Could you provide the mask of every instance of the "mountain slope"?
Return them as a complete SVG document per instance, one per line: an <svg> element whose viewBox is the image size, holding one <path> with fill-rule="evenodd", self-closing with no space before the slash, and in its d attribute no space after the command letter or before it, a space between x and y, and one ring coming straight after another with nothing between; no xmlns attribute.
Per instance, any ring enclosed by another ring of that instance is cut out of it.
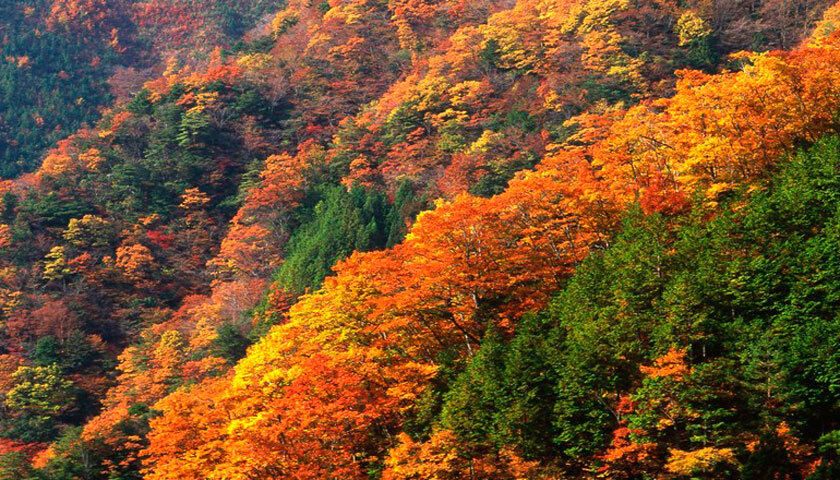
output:
<svg viewBox="0 0 840 480"><path fill-rule="evenodd" d="M156 55L173 54L164 71L48 152L37 172L0 184L0 320L3 472L17 478L517 478L660 475L764 478L767 467L791 475L832 475L833 371L807 359L798 345L769 358L759 346L779 343L757 331L769 324L800 344L831 355L814 330L833 331L826 313L813 313L808 329L789 319L799 311L828 312L834 305L825 271L809 265L831 261L831 192L840 62L834 25L838 9L823 2L637 2L628 0L391 2L357 0L326 3L291 2L236 43L224 39L241 33L272 5L256 2L231 15L193 3L132 4L129 22ZM55 2L47 19L66 40L81 31L105 32L114 5ZM782 209L785 198L813 199L815 211ZM250 20L197 28L200 16ZM801 223L799 237L774 220L787 215ZM784 265L772 263L792 249L808 252ZM227 47L194 51L200 40ZM815 181L794 189L796 174ZM790 154L818 142L793 162ZM167 52L169 38L182 49Z"/></svg>
<svg viewBox="0 0 840 480"><path fill-rule="evenodd" d="M229 48L266 13L279 7L279 2L258 1L238 2L140 2L132 0L28 0L16 2L5 2L0 8L0 36L2 40L2 60L0 64L0 177L11 178L35 169L45 149L83 126L92 124L113 101L130 93L151 77L160 73L155 65L173 55L191 62L198 61L208 53L208 45Z"/></svg>

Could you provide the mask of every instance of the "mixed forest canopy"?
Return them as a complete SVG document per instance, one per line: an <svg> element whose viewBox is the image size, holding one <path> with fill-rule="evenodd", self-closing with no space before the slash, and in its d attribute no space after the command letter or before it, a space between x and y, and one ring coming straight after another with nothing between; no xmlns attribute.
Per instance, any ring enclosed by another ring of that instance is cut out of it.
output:
<svg viewBox="0 0 840 480"><path fill-rule="evenodd" d="M245 1L29 0L0 3L0 460L0 480L279 479L462 479L649 478L840 479L840 5L828 0L415 0Z"/></svg>
<svg viewBox="0 0 840 480"><path fill-rule="evenodd" d="M136 0L4 0L0 5L0 177L10 178L37 168L45 150L59 140L98 120L102 111L139 89L145 80L161 73L159 66L173 55L190 62L200 63L214 47L236 49L246 32L280 7L283 2L266 0L230 1L204 1L200 0L143 2Z"/></svg>

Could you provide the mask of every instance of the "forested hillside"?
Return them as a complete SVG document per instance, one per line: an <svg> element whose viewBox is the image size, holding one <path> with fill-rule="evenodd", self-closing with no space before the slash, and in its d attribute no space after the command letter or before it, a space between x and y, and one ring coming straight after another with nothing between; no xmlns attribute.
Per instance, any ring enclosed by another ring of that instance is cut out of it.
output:
<svg viewBox="0 0 840 480"><path fill-rule="evenodd" d="M46 148L81 128L98 120L103 110L140 88L145 80L161 73L159 67L172 56L193 63L202 62L213 48L236 48L246 31L260 23L265 15L276 10L283 2L264 0L232 1L184 1L162 0L147 2L132 0L7 0L0 3L0 177L10 178L37 168Z"/></svg>
<svg viewBox="0 0 840 480"><path fill-rule="evenodd" d="M828 479L840 477L840 108L840 7L827 0L697 1L657 0L352 0L268 2L47 0L0 4L4 56L0 61L0 232L0 479L446 479L665 478Z"/></svg>

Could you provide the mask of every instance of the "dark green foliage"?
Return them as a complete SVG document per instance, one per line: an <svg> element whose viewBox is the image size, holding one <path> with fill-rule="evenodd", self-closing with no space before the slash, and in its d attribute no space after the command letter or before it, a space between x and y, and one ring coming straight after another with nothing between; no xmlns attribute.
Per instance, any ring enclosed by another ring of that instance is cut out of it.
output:
<svg viewBox="0 0 840 480"><path fill-rule="evenodd" d="M10 224L14 221L15 215L15 210L19 204L19 200L17 196L7 191L2 198L2 210L0 210L0 221L6 224Z"/></svg>
<svg viewBox="0 0 840 480"><path fill-rule="evenodd" d="M0 480L20 480L28 477L32 470L29 461L25 455L21 453L7 453L0 456Z"/></svg>
<svg viewBox="0 0 840 480"><path fill-rule="evenodd" d="M60 362L60 343L52 336L44 336L37 340L33 349L31 356L32 361L37 365L42 366L46 366Z"/></svg>
<svg viewBox="0 0 840 480"><path fill-rule="evenodd" d="M802 477L796 466L789 458L790 453L782 440L772 433L763 435L758 446L748 457L742 469L740 479L745 480L756 480L772 478L774 479L795 480L801 479Z"/></svg>
<svg viewBox="0 0 840 480"><path fill-rule="evenodd" d="M145 88L137 92L126 106L126 110L136 115L150 115L153 110L153 104L150 99L150 92Z"/></svg>
<svg viewBox="0 0 840 480"><path fill-rule="evenodd" d="M400 186L396 192L392 207L389 210L385 219L385 226L387 230L387 234L385 247L389 248L401 243L408 231L409 227L418 214L429 207L429 203L425 197L419 197L410 183L404 182Z"/></svg>
<svg viewBox="0 0 840 480"><path fill-rule="evenodd" d="M99 119L101 110L113 101L108 81L115 68L121 66L144 68L154 61L157 52L150 51L151 39L139 37L130 14L130 1L113 11L113 25L100 25L106 29L115 28L119 29L120 49L113 49L108 38L92 38L85 32L66 32L60 29L50 29L43 20L49 13L51 2L44 0L4 2L0 9L0 34L3 40L0 50L0 178L14 177L37 167L44 151L59 140ZM238 39L266 14L280 8L283 3L275 0L262 0L254 2L207 2L213 7L205 10L203 20L207 28L216 28L229 39ZM147 113L151 105L143 95L138 95L127 109L135 113ZM184 128L185 142L201 127L200 118L188 118ZM28 14L24 13L25 6L34 9ZM176 50L180 45L167 45Z"/></svg>
<svg viewBox="0 0 840 480"><path fill-rule="evenodd" d="M504 412L509 404L509 393L506 388L505 369L505 357L506 349L497 333L491 330L484 338L479 352L470 362L463 374L458 377L445 397L445 402L441 417L441 423L471 445L477 448L503 445L501 434L502 425L498 416L499 412Z"/></svg>
<svg viewBox="0 0 840 480"><path fill-rule="evenodd" d="M39 226L48 227L65 227L71 218L79 218L85 214L91 212L92 208L89 203L81 199L66 199L61 198L54 192L50 192L49 194L41 196L30 196L21 204L21 209L24 213L36 218Z"/></svg>
<svg viewBox="0 0 840 480"><path fill-rule="evenodd" d="M78 404L79 392L70 381L63 377L59 366L54 364L44 367L21 367L15 375L14 387L6 394L5 404L14 414L0 418L0 436L17 439L24 442L42 442L52 440L58 431L60 423L71 418Z"/></svg>
<svg viewBox="0 0 840 480"><path fill-rule="evenodd" d="M203 191L215 198L215 205L221 206L219 213L228 218L234 213L238 203L238 181L253 160L252 155L263 156L265 152L251 152L244 148L236 123L245 115L255 115L259 127L272 128L285 113L282 107L265 99L257 88L249 84L233 88L209 85L204 91L217 91L220 95L219 104L213 108L224 110L231 118L225 122L213 121L206 112L187 113L185 108L176 104L183 91L175 84L167 100L151 103L147 91L138 93L128 107L136 116L122 134L117 133L117 143L121 150L119 158L115 158L108 172L108 183L104 198L100 199L110 210L154 213L167 217L172 216L185 190L196 185L203 185ZM208 176L223 174L227 182L211 181ZM135 158L125 162L126 153Z"/></svg>
<svg viewBox="0 0 840 480"><path fill-rule="evenodd" d="M96 364L101 358L101 352L97 351L90 343L82 331L74 330L61 343L54 336L45 336L38 339L35 343L30 357L36 365L43 366L58 364L64 372L70 373L79 371Z"/></svg>
<svg viewBox="0 0 840 480"><path fill-rule="evenodd" d="M820 437L817 444L818 452L822 457L823 460L814 473L808 480L826 480L840 478L840 430L835 430Z"/></svg>
<svg viewBox="0 0 840 480"><path fill-rule="evenodd" d="M560 459L569 464L605 449L619 424L618 404L621 396L632 398L636 407L623 420L629 428L649 433L640 439L687 449L730 445L747 432L761 434L761 442L753 453L740 452L742 478L799 478L775 426L786 422L803 442L820 442L828 463L818 469L814 478L834 478L835 438L824 434L840 427L840 282L840 138L828 138L793 158L762 192L753 194L744 208L709 219L701 216L675 219L633 211L609 250L591 255L543 314L526 317L510 342L492 334L449 391L440 421L475 449L513 445L527 458ZM683 349L693 372L684 379L645 378L638 365L651 365L671 348ZM658 427L666 399L689 413L670 428ZM726 467L718 472L722 479L738 475Z"/></svg>
<svg viewBox="0 0 840 480"><path fill-rule="evenodd" d="M394 221L387 222L392 209L383 194L367 190L358 186L348 189L342 186L328 188L320 195L322 199L316 204L310 220L302 225L291 238L286 258L276 276L276 280L287 290L294 293L302 293L308 289L316 289L331 271L334 264L354 251L367 251L385 246L391 234L390 228Z"/></svg>
<svg viewBox="0 0 840 480"><path fill-rule="evenodd" d="M77 372L86 368L102 364L102 353L93 346L83 332L79 330L73 330L61 344L61 358L59 363L67 372Z"/></svg>
<svg viewBox="0 0 840 480"><path fill-rule="evenodd" d="M101 473L101 462L106 452L103 445L96 445L99 449L89 442L81 441L82 427L73 427L67 429L53 445L52 448L57 455L50 459L46 466L31 473L27 480L66 480L107 478ZM141 478L138 476L118 477L127 480L133 478Z"/></svg>
<svg viewBox="0 0 840 480"><path fill-rule="evenodd" d="M28 64L21 67L16 62L0 61L0 177L8 178L33 169L38 165L43 150L83 125L98 119L100 108L111 100L107 84L108 66L117 64L118 60L107 44L94 46L81 44L78 39L56 32L47 31L45 25L23 15L23 3L29 4L38 9L48 8L47 2L29 0L25 2L14 2L14 7L5 9L0 14L0 31L5 39L0 50L0 57L29 58ZM90 65L96 56L100 65Z"/></svg>
<svg viewBox="0 0 840 480"><path fill-rule="evenodd" d="M234 363L241 358L245 356L247 349L251 344L249 337L241 332L236 326L229 324L224 324L217 329L217 336L213 343L213 348L215 355L224 358L230 362Z"/></svg>
<svg viewBox="0 0 840 480"><path fill-rule="evenodd" d="M526 151L526 155L519 156L511 160L497 161L492 161L482 167L482 173L478 179L469 189L469 193L479 196L488 197L502 193L507 187L509 182L515 175L519 171L532 168L536 163L537 159L532 155L528 155Z"/></svg>

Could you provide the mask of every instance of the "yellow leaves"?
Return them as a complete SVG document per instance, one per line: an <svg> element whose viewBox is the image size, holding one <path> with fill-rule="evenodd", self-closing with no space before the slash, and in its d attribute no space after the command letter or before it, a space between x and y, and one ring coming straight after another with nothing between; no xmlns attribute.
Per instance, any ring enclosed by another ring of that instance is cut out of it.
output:
<svg viewBox="0 0 840 480"><path fill-rule="evenodd" d="M398 437L398 446L389 452L389 456L385 463L387 470L383 476L383 480L413 479L417 478L426 479L456 478L464 473L465 462L457 448L458 440L454 433L448 430L436 431L427 443L419 444L402 432Z"/></svg>
<svg viewBox="0 0 840 480"><path fill-rule="evenodd" d="M674 420L670 418L660 418L657 423L656 426L657 430L661 431L665 430L669 428L675 424Z"/></svg>
<svg viewBox="0 0 840 480"><path fill-rule="evenodd" d="M403 17L399 16L394 16L393 21L397 27L397 36L401 48L405 50L415 50L419 48L420 42L409 21Z"/></svg>
<svg viewBox="0 0 840 480"><path fill-rule="evenodd" d="M448 108L437 114L431 115L432 124L439 128L448 123L462 123L468 121L470 117L466 112L449 108Z"/></svg>
<svg viewBox="0 0 840 480"><path fill-rule="evenodd" d="M4 404L11 409L31 411L39 415L55 415L70 407L72 383L64 378L60 368L56 363L48 366L39 366L33 367L21 366L11 375L15 385L7 392Z"/></svg>
<svg viewBox="0 0 840 480"><path fill-rule="evenodd" d="M464 337L478 336L491 321L506 329L524 309L539 308L564 277L617 218L620 211L662 179L662 194L701 185L713 201L744 179L757 179L770 159L801 135L815 135L822 125L807 112L837 111L836 64L816 75L818 61L803 69L795 59L763 55L752 58L753 64L743 72L713 76L684 72L676 97L656 104L644 103L628 110L606 105L574 120L581 127L566 145L554 148L536 171L519 174L505 193L489 199L462 195L421 215L402 245L387 251L355 255L340 265L321 290L302 298L291 310L288 323L272 329L237 366L233 378L221 385L218 398L229 401L217 426L225 451L256 451L236 469L221 460L212 473L202 471L198 478L243 475L244 470L256 477L288 456L314 469L342 465L344 452L358 453L372 424L398 431L402 417L436 371L433 361L440 349L465 351L475 347ZM494 49L503 68L529 69L541 63L538 31L544 24L562 25L559 19L518 11L495 16L487 25L462 36L452 57L430 61L429 73L411 76L363 118L399 120L404 108L424 122L414 130L415 139L424 139L431 127L467 121L481 107L486 86L448 75L447 69L473 54L476 45ZM268 158L259 186L250 191L247 204L237 215L216 263L236 270L237 278L259 275L279 257L265 253L283 241L283 214L298 204L305 187L301 171L313 164L307 156L278 155ZM624 39L615 23L628 2L595 1L577 13L585 22L573 35L579 37L588 71L637 82L639 62L623 52ZM464 475L454 437L437 431L428 444L418 445L405 436L391 454L384 479ZM732 460L728 449L704 449L692 452L671 451L670 471L689 474ZM649 378L670 380L650 384L682 382L691 372L683 351L672 350L642 370ZM617 461L646 462L656 455L656 445L635 443L629 430L619 435L611 453ZM697 414L660 396L649 402L650 409L667 411L650 427L666 431ZM190 312L196 328L190 349L208 345L220 309L210 306ZM312 37L335 57L350 58L366 45L361 37L352 35L342 41L318 31ZM685 14L678 25L682 42L704 35L708 29L700 17ZM155 425L175 429L183 419L179 407L192 405L186 394L166 406L165 419ZM327 15L327 20L350 25L360 21L358 5L337 5ZM470 147L470 154L487 154L505 138L487 129ZM180 348L173 329L163 334L156 357L176 358ZM355 172L373 168L378 157L368 153L349 156ZM201 208L208 200L193 188L184 195L182 209ZM185 450L173 444L173 459L194 458L206 452L201 445ZM126 268L122 257L142 259L144 251L118 253L118 264ZM153 448L168 444L163 429L153 435ZM184 105L201 105L200 94L191 93ZM245 59L242 68L258 68L261 58ZM358 123L365 132L375 131L371 121ZM310 453L321 449L331 454L321 459ZM813 75L811 85L800 84L805 75ZM807 102L801 110L791 98ZM322 148L312 156L328 157Z"/></svg>
<svg viewBox="0 0 840 480"><path fill-rule="evenodd" d="M582 46L586 49L582 54L581 60L584 66L594 71L618 78L623 81L628 81L635 84L640 84L643 80L640 70L644 65L644 60L629 57L620 46L623 41L622 36L613 28L588 31L583 35Z"/></svg>
<svg viewBox="0 0 840 480"><path fill-rule="evenodd" d="M720 198L733 191L738 187L735 183L719 182L717 183L712 183L705 191L706 206L712 208L716 207Z"/></svg>
<svg viewBox="0 0 840 480"><path fill-rule="evenodd" d="M45 263L42 278L47 281L52 281L59 280L72 273L71 269L68 266L67 258L65 248L62 246L54 246L45 257Z"/></svg>
<svg viewBox="0 0 840 480"><path fill-rule="evenodd" d="M404 433L400 433L396 438L397 446L391 449L385 463L385 470L382 475L382 480L415 480L419 479L440 480L450 480L466 478L479 478L487 480L532 480L554 478L549 476L539 474L538 463L525 461L509 448L501 448L498 454L484 456L472 452L467 453L468 447L450 430L435 430L428 441L420 444Z"/></svg>
<svg viewBox="0 0 840 480"><path fill-rule="evenodd" d="M414 381L404 381L393 385L386 390L386 394L390 397L399 401L402 406L401 411L406 411L414 407L416 401L425 389L425 386ZM420 378L433 378L438 371L438 367L434 365L424 364L413 362L409 362L399 368L406 377L413 376ZM398 373L391 369L390 373Z"/></svg>
<svg viewBox="0 0 840 480"><path fill-rule="evenodd" d="M39 170L39 174L53 177L58 176L71 169L74 165L73 159L69 154L57 151L51 151L44 159Z"/></svg>
<svg viewBox="0 0 840 480"><path fill-rule="evenodd" d="M237 65L241 67L246 71L251 72L259 72L264 70L273 64L273 55L266 53L253 53L242 56L237 59Z"/></svg>
<svg viewBox="0 0 840 480"><path fill-rule="evenodd" d="M679 72L678 91L672 98L633 107L616 121L602 122L594 115L583 119L593 125L584 125L570 140L570 147L579 143L586 145L592 156L591 164L600 169L598 174L607 181L609 190L627 189L630 195L650 178L664 177L671 179L687 191L700 187L708 191L711 203L728 189L727 185L750 183L764 175L768 167L793 146L795 139L813 140L832 126L832 120L824 113L833 111L840 102L840 52L837 47L826 44L818 48L805 49L794 54L743 54L751 62L740 72L712 75L691 71Z"/></svg>
<svg viewBox="0 0 840 480"><path fill-rule="evenodd" d="M66 230L63 232L63 237L67 242L76 247L82 248L90 246L97 247L103 247L109 244L108 239L111 227L110 222L98 216L88 214L79 219L71 219Z"/></svg>
<svg viewBox="0 0 840 480"><path fill-rule="evenodd" d="M80 161L88 171L93 171L97 170L102 164L105 160L102 155L100 150L93 147L83 152L78 155L79 162Z"/></svg>
<svg viewBox="0 0 840 480"><path fill-rule="evenodd" d="M275 37L279 37L288 31L288 29L297 24L299 20L299 16L297 11L291 9L287 9L279 12L272 20L272 31Z"/></svg>
<svg viewBox="0 0 840 480"><path fill-rule="evenodd" d="M816 46L821 41L833 33L837 31L840 26L840 2L830 7L824 12L823 17L816 27L815 27L811 37L810 43Z"/></svg>
<svg viewBox="0 0 840 480"><path fill-rule="evenodd" d="M693 451L685 451L677 449L670 449L668 461L665 467L667 471L677 475L683 475L687 476L708 474L712 473L723 464L737 465L737 459L732 449L724 448L707 447Z"/></svg>
<svg viewBox="0 0 840 480"><path fill-rule="evenodd" d="M153 227L157 223L162 221L161 215L155 213L150 215L142 217L138 219L138 224L147 227Z"/></svg>
<svg viewBox="0 0 840 480"><path fill-rule="evenodd" d="M375 292L368 287L369 279L354 276L341 283L329 281L330 294L317 293L306 297L293 308L288 324L274 327L237 365L234 375L217 399L231 398L237 400L218 413L224 414L224 420L213 426L221 431L217 438L230 437L222 442L228 455L244 449L250 452L247 464L236 463L237 475L255 474L261 468L281 469L280 464L288 461L298 468L340 469L353 458L343 456L364 434L371 422L393 422L393 416L411 407L436 371L435 367L401 358L387 342L380 346L383 337L367 330L364 302ZM166 430L183 422L177 404L161 405L166 415L155 422L150 451L162 454L175 446L165 435ZM160 477L178 466L162 467L178 458L191 458L202 450L199 444L159 460L155 470ZM203 478L225 478L233 464L226 461L214 462ZM316 478L355 478L352 474L324 473ZM310 456L313 449L331 453ZM276 443L281 435L284 443ZM198 418L187 422L201 422Z"/></svg>
<svg viewBox="0 0 840 480"><path fill-rule="evenodd" d="M300 372L294 369L285 358L286 354L292 350L295 344L295 339L288 337L282 333L284 326L275 327L259 342L250 348L247 356L238 362L231 384L231 390L236 391L246 391L251 388L266 385L273 389L286 383L289 379L297 377Z"/></svg>
<svg viewBox="0 0 840 480"><path fill-rule="evenodd" d="M210 200L209 196L205 193L201 192L199 188L194 187L188 189L182 194L180 208L190 211L204 208L209 204Z"/></svg>
<svg viewBox="0 0 840 480"><path fill-rule="evenodd" d="M347 10L349 11L344 12L344 20L346 24L350 25L358 23L364 18L363 14L360 12L351 10Z"/></svg>
<svg viewBox="0 0 840 480"><path fill-rule="evenodd" d="M158 345L158 352L176 352L181 350L184 345L184 340L183 336L180 332L173 330L168 330L162 335Z"/></svg>
<svg viewBox="0 0 840 480"><path fill-rule="evenodd" d="M67 139L58 142L58 146L50 151L44 159L40 168L37 174L40 178L49 177L58 177L64 175L71 175L85 172L96 171L106 161L101 152L98 148L92 147L80 152L78 148L74 143L74 139L84 139L87 133L83 132Z"/></svg>
<svg viewBox="0 0 840 480"><path fill-rule="evenodd" d="M333 2L330 9L323 16L324 23L340 22L347 25L351 25L363 23L368 6L364 1L349 1L347 2Z"/></svg>
<svg viewBox="0 0 840 480"><path fill-rule="evenodd" d="M497 143L504 138L504 135L490 130L484 130L482 134L470 146L467 153L474 155L486 153Z"/></svg>
<svg viewBox="0 0 840 480"><path fill-rule="evenodd" d="M416 110L423 112L435 110L438 107L445 92L447 92L451 85L446 77L435 75L428 75L419 81L415 88L410 92L414 95L405 95L402 100L407 103L412 102L417 102ZM392 114L393 115L397 113L396 109Z"/></svg>
<svg viewBox="0 0 840 480"><path fill-rule="evenodd" d="M523 19L512 18L508 12L493 15L486 24L478 27L479 31L485 38L481 48L491 50L495 48L499 56L499 66L502 68L522 70L530 70L538 64L538 59L542 52L527 43L524 38L529 32L524 28L539 28L539 20L534 18L523 21Z"/></svg>
<svg viewBox="0 0 840 480"><path fill-rule="evenodd" d="M451 87L448 92L451 104L457 107L469 106L481 100L481 96L486 90L484 83L477 81L463 81Z"/></svg>
<svg viewBox="0 0 840 480"><path fill-rule="evenodd" d="M450 72L454 74L462 74L469 69L474 68L474 60L480 50L484 48L484 44L485 40L477 27L468 26L458 29L449 39L451 45L446 54L432 57L429 60L430 71L437 74L445 72Z"/></svg>
<svg viewBox="0 0 840 480"><path fill-rule="evenodd" d="M197 316L195 330L190 336L189 345L191 349L199 349L209 347L218 336L217 328L212 319L201 316Z"/></svg>
<svg viewBox="0 0 840 480"><path fill-rule="evenodd" d="M580 21L584 13L584 1L577 1L545 0L538 3L537 8L540 20L544 21L549 28L546 34L546 39L550 42L555 42L560 34L561 35L572 33L580 25Z"/></svg>
<svg viewBox="0 0 840 480"><path fill-rule="evenodd" d="M168 330L162 334L160 339L154 352L154 361L157 367L165 372L169 372L173 368L180 364L184 361L183 354L185 346L185 338L180 332L173 330Z"/></svg>
<svg viewBox="0 0 840 480"><path fill-rule="evenodd" d="M581 6L581 13L579 30L584 33L604 28L605 25L609 24L613 15L618 12L627 9L630 5L630 0L590 0Z"/></svg>
<svg viewBox="0 0 840 480"><path fill-rule="evenodd" d="M584 54L582 58L583 63L590 68L598 70L604 70L607 57L611 55L621 55L622 52L620 46L622 38L618 32L612 29L604 30L599 30L588 31L583 35L582 44L588 51Z"/></svg>
<svg viewBox="0 0 840 480"><path fill-rule="evenodd" d="M214 466L220 463L225 457L220 445L226 438L224 411L220 389L228 382L225 377L205 381L193 386L179 390L156 404L154 408L163 412L162 416L151 420L152 432L148 435L151 445L143 452L146 456L158 458L159 462L154 468L145 472L145 479L163 480L175 477L200 479L217 478L244 478L233 475L213 476ZM188 448L192 454L186 456L178 454Z"/></svg>
<svg viewBox="0 0 840 480"><path fill-rule="evenodd" d="M227 433L230 435L241 435L251 430L257 429L269 419L267 414L264 412L258 412L258 414L231 421L227 428Z"/></svg>
<svg viewBox="0 0 840 480"><path fill-rule="evenodd" d="M148 90L150 101L157 102L164 98L173 85L179 84L185 88L185 94L181 101L186 102L185 99L196 100L198 109L203 109L215 102L218 97L218 92L201 92L203 88L214 82L220 82L231 84L243 75L243 70L235 65L225 63L222 57L221 49L217 47L210 55L209 64L201 71L194 70L190 65L182 66L177 58L171 56L167 63L167 68L161 77L145 83L144 88Z"/></svg>
<svg viewBox="0 0 840 480"><path fill-rule="evenodd" d="M703 18L698 15L692 10L686 10L680 17L675 28L679 38L679 46L685 46L695 41L703 38L711 34L711 29Z"/></svg>
<svg viewBox="0 0 840 480"><path fill-rule="evenodd" d="M191 103L194 105L186 111L184 115L194 115L202 112L217 101L219 97L219 93L214 91L215 92L201 92L197 94L187 94L192 102L178 102L181 104Z"/></svg>
<svg viewBox="0 0 840 480"><path fill-rule="evenodd" d="M114 135L115 131L121 127L127 121L134 117L133 113L126 111L121 111L111 116L106 114L106 118L109 122L102 122L99 126L98 137L102 139L106 139Z"/></svg>

